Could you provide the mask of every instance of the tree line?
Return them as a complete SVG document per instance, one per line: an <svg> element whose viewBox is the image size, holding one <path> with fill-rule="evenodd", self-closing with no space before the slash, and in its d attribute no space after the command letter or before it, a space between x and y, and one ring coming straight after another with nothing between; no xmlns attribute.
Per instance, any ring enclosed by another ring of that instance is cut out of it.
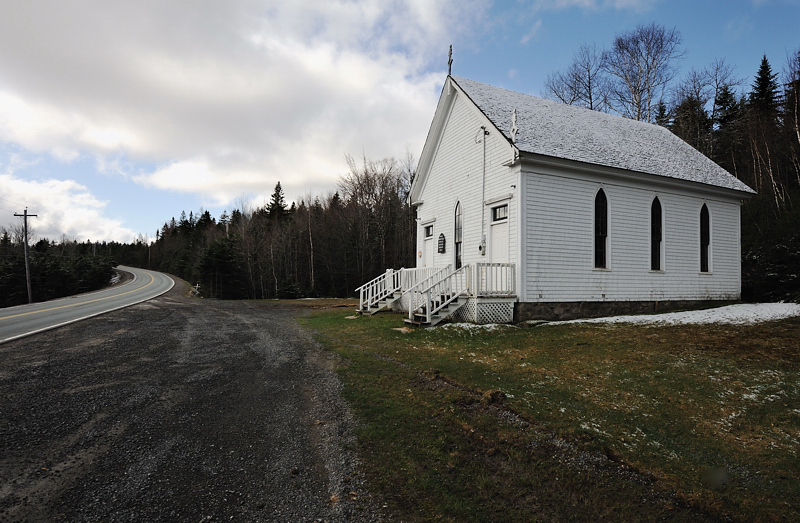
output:
<svg viewBox="0 0 800 523"><path fill-rule="evenodd" d="M750 83L737 77L734 68L720 58L701 70L691 69L681 79L677 76L679 60L684 56L679 31L651 24L638 26L635 30L618 35L607 50L591 43L581 46L566 69L550 74L545 81L543 96L566 103L664 126L756 191L758 195L744 202L742 209L743 296L752 300L800 299L800 198L800 49L788 55L781 74L774 71L767 57L763 57Z"/></svg>
<svg viewBox="0 0 800 523"><path fill-rule="evenodd" d="M415 227L413 211L406 200L414 170L412 161L356 159L348 156L349 172L339 178L338 190L324 196L309 197L287 205L281 183L277 183L269 201L258 207L242 201L230 213L224 212L217 220L207 211L182 213L180 217L164 223L152 245L141 240L128 249L116 244L113 256L121 262L171 273L198 285L203 297L229 299L256 299L351 296L357 287L390 267L410 267L414 265Z"/></svg>
<svg viewBox="0 0 800 523"><path fill-rule="evenodd" d="M80 244L74 241L63 240L58 244L42 238L30 248L30 265L32 296L35 302L44 301L96 290L108 285L113 275L112 261L109 256L97 253L94 245L88 243ZM23 237L19 231L0 227L0 308L28 303Z"/></svg>
<svg viewBox="0 0 800 523"><path fill-rule="evenodd" d="M375 160L346 156L349 172L340 177L337 190L326 195L306 198L287 204L281 183L277 183L269 201L259 207L242 200L232 211L215 218L207 211L185 213L164 223L153 242L141 235L130 244L116 242L80 243L63 239L61 243L39 240L31 250L34 298L38 301L89 290L88 283L98 288L109 282L112 265L122 264L157 270L178 276L197 286L203 297L226 299L256 299L351 296L357 287L391 267L413 267L416 226L413 210L407 200L416 165L410 155L403 163L392 159ZM22 235L2 230L0 277L0 307L27 302Z"/></svg>

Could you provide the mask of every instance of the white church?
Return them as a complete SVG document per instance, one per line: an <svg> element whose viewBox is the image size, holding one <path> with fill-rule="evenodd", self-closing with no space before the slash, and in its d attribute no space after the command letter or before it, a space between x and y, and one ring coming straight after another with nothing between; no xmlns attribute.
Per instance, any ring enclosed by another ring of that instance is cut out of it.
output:
<svg viewBox="0 0 800 523"><path fill-rule="evenodd" d="M635 313L740 299L741 286L740 205L755 192L664 127L547 100L448 75L428 134L409 196L417 217L417 267L389 271L360 288L361 312L370 313L390 307L408 312L408 323L431 326L445 319L482 323L598 316L615 313Z"/></svg>

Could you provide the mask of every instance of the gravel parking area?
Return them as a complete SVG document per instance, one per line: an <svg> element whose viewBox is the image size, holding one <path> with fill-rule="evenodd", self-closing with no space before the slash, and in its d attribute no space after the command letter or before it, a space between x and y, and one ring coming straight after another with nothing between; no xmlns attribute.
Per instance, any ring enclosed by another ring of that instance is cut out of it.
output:
<svg viewBox="0 0 800 523"><path fill-rule="evenodd" d="M263 306L255 302L226 302L185 298L186 284L180 283L168 294L142 304L0 346L0 445L0 521L172 521L379 521L379 504L364 491L352 438L353 421L339 393L340 385L332 369L334 363L293 320L298 311Z"/></svg>

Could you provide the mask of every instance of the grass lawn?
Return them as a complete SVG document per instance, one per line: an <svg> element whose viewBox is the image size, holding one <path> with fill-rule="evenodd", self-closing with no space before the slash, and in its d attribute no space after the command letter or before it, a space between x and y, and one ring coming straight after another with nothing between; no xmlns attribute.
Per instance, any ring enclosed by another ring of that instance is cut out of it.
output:
<svg viewBox="0 0 800 523"><path fill-rule="evenodd" d="M370 489L386 501L391 521L535 521L560 520L800 521L800 318L747 326L647 326L559 325L524 328L509 326L463 328L456 325L401 333L402 317L393 313L347 320L349 309L314 313L302 320L324 346L339 356L338 372L344 384L344 393L360 423L357 435Z"/></svg>

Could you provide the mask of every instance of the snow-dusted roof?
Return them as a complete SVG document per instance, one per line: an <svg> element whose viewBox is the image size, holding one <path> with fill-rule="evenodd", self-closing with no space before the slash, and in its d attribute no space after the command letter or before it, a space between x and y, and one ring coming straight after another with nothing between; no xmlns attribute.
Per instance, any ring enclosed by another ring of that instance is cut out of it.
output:
<svg viewBox="0 0 800 523"><path fill-rule="evenodd" d="M516 109L516 124L518 128L515 144L520 151L695 182L750 193L754 191L701 153L663 127L548 100L504 89L459 77L450 77L456 83L509 141L511 141L512 113Z"/></svg>

